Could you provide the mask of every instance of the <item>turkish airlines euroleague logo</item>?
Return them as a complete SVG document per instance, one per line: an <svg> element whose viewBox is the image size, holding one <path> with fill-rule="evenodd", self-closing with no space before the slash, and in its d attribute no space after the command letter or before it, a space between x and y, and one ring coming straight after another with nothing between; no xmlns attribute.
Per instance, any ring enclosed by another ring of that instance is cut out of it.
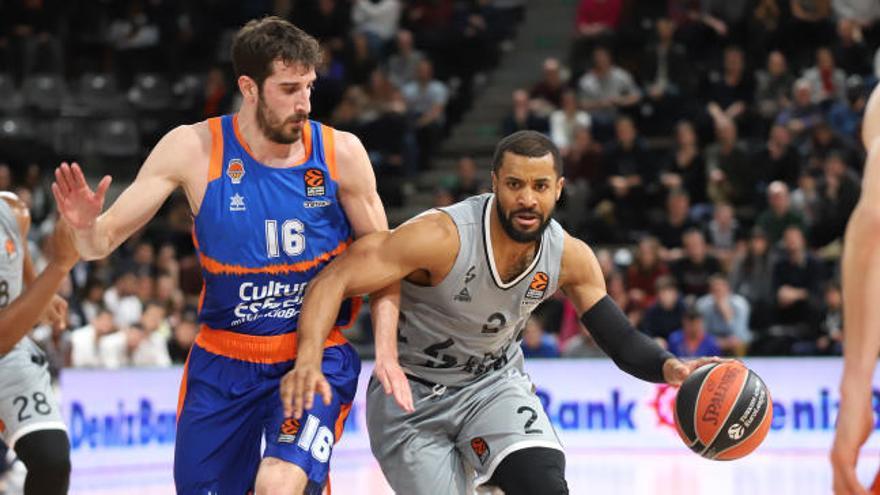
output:
<svg viewBox="0 0 880 495"><path fill-rule="evenodd" d="M325 177L322 170L313 168L306 171L304 175L304 179L307 197L321 196L325 196Z"/></svg>
<svg viewBox="0 0 880 495"><path fill-rule="evenodd" d="M531 299L542 299L544 296L549 284L549 276L544 272L538 271L534 276L529 286L529 288L526 294L526 298Z"/></svg>
<svg viewBox="0 0 880 495"><path fill-rule="evenodd" d="M480 460L481 464L485 464L485 462L490 454L490 450L488 445L486 441L481 437L477 437L472 439L470 443L471 447L475 454Z"/></svg>
<svg viewBox="0 0 880 495"><path fill-rule="evenodd" d="M278 438L278 443L293 443L296 435L300 428L300 424L299 420L292 418L286 418L282 424L280 430L280 434Z"/></svg>

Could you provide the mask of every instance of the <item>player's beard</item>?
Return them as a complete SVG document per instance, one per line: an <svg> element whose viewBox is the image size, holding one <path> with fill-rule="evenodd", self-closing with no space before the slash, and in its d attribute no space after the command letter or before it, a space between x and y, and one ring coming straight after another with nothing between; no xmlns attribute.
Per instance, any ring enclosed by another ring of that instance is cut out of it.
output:
<svg viewBox="0 0 880 495"><path fill-rule="evenodd" d="M260 97L258 103L256 114L256 120L261 131L267 139L279 144L291 144L296 142L300 137L304 123L307 121L308 114L302 113L297 113L283 121L269 109L264 99ZM294 123L292 130L288 131L287 128L290 123Z"/></svg>
<svg viewBox="0 0 880 495"><path fill-rule="evenodd" d="M505 211L496 197L495 206L499 221L506 234L515 242L520 243L529 243L534 242L541 238L542 234L549 224L555 207L549 211L547 215L542 217L538 211L529 209L521 209L509 212ZM522 213L530 213L540 217L542 221L536 230L532 231L523 231L517 228L512 220L514 216Z"/></svg>

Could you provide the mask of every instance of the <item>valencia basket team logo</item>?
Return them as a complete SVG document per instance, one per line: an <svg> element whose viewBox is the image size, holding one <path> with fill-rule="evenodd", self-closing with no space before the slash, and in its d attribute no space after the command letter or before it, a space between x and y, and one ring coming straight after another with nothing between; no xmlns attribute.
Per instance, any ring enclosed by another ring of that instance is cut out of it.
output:
<svg viewBox="0 0 880 495"><path fill-rule="evenodd" d="M240 184L245 174L243 163L240 159L233 159L229 161L227 168L227 175L231 180L232 184Z"/></svg>
<svg viewBox="0 0 880 495"><path fill-rule="evenodd" d="M313 168L307 170L304 175L304 179L307 197L321 196L325 195L325 178L322 170Z"/></svg>

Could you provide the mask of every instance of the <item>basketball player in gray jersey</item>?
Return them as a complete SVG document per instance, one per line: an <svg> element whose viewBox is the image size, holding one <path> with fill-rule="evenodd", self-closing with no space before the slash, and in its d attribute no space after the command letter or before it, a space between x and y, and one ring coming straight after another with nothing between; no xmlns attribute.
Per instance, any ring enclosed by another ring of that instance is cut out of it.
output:
<svg viewBox="0 0 880 495"><path fill-rule="evenodd" d="M58 495L67 493L70 469L69 442L61 413L52 392L46 355L27 335L36 324L42 320L55 326L64 326L66 319L66 302L54 294L79 258L69 228L62 220L57 223L47 252L48 264L39 276L34 276L26 244L30 221L27 206L12 193L2 192L0 199L0 439L14 451L27 468L24 489L25 495Z"/></svg>
<svg viewBox="0 0 880 495"><path fill-rule="evenodd" d="M399 333L399 361L411 380L415 412L406 414L373 380L368 388L367 419L372 449L394 491L404 494L468 493L474 485L487 484L501 488L506 495L568 493L561 445L523 369L523 355L519 345L520 334L533 308L560 289L570 298L596 341L621 369L643 380L678 384L695 368L712 359L682 363L635 329L606 294L603 275L591 249L568 234L551 217L563 185L559 152L544 135L524 130L501 140L493 157L493 193L474 197L447 208L422 214L393 231L365 235L315 279L307 291L299 326L299 355L296 367L282 381L281 395L288 413L298 418L312 403L316 391L328 402L331 390L321 373L321 343L332 326L332 316L344 297L364 294L402 279Z"/></svg>

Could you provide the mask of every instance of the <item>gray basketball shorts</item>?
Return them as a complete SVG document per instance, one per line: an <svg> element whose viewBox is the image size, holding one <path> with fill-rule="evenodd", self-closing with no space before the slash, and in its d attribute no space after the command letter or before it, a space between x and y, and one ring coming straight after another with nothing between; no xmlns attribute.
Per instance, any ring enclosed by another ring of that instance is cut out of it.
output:
<svg viewBox="0 0 880 495"><path fill-rule="evenodd" d="M10 448L14 448L16 441L30 433L42 430L67 430L52 389L46 356L41 349L27 337L6 354L0 357L0 437Z"/></svg>
<svg viewBox="0 0 880 495"><path fill-rule="evenodd" d="M371 380L367 394L367 421L372 451L389 483L396 493L410 495L462 494L472 493L474 487L488 482L498 465L512 452L526 448L541 447L562 450L562 446L540 402L528 377L517 369L507 369L460 388L432 386L410 380L416 412L409 414L403 411L375 379Z"/></svg>

